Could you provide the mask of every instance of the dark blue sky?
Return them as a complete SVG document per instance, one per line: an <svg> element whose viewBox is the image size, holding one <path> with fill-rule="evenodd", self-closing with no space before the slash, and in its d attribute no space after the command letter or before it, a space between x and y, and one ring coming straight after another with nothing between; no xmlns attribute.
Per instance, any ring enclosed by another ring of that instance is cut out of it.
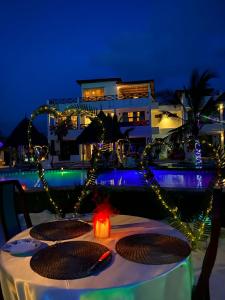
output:
<svg viewBox="0 0 225 300"><path fill-rule="evenodd" d="M75 80L108 77L120 77L124 80L154 79L156 91L168 88L181 88L185 86L193 68L203 70L208 68L218 72L218 78L211 83L219 90L225 90L225 0L219 0L163 0L116 0L112 1L90 0L73 0L69 1L45 0L0 0L0 31L1 35L0 58L0 97L1 101L0 122L1 133L8 134L27 113L27 116L40 105L45 103L48 98L72 97L80 95L80 90Z"/></svg>

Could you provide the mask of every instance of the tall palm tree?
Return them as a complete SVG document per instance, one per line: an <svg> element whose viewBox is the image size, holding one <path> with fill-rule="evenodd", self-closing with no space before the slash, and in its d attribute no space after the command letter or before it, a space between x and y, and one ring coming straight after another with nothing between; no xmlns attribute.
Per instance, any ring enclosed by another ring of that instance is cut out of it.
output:
<svg viewBox="0 0 225 300"><path fill-rule="evenodd" d="M201 73L196 70L194 70L191 75L189 86L179 95L176 95L176 103L181 105L183 108L185 117L183 121L183 125L175 129L171 130L168 139L173 139L181 140L184 138L188 138L194 142L195 148L195 161L196 167L201 167L202 162L201 155L201 148L199 140L199 132L203 125L214 123L209 119L204 118L216 111L216 106L217 102L215 99L214 89L210 85L209 81L217 76L214 73L207 70ZM174 97L169 98L175 94L171 93L167 96L167 101L170 99L174 99Z"/></svg>

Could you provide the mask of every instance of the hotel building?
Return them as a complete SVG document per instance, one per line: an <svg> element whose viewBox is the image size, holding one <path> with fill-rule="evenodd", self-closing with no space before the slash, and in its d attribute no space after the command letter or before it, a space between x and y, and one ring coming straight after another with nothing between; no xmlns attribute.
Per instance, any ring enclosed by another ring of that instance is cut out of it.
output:
<svg viewBox="0 0 225 300"><path fill-rule="evenodd" d="M126 129L132 128L129 134L129 138L131 147L131 151L140 152L144 149L145 145L156 138L161 138L166 136L170 130L181 126L185 117L182 106L180 105L172 105L164 104L155 98L154 80L145 80L124 82L119 78L103 78L105 79L85 80L76 80L81 89L81 97L62 99L52 99L48 100L48 104L54 106L58 111L63 111L71 107L85 106L98 112L101 110L106 114L116 114L120 125L121 132L125 132ZM48 120L48 140L55 157L53 161L68 161L72 162L89 161L91 157L92 149L93 145L89 144L83 145L77 145L76 140L83 130L91 121L87 116L71 116L71 121L74 127L69 130L67 134L60 142L50 127L57 121L49 115ZM219 129L215 126L208 125L202 129L204 133L215 135L221 135L222 129L220 124ZM180 118L171 118L162 112L166 110Z"/></svg>

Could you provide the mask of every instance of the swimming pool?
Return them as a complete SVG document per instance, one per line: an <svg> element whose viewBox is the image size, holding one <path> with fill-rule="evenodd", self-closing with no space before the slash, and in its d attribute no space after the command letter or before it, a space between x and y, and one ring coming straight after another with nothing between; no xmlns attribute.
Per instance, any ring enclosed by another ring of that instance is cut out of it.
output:
<svg viewBox="0 0 225 300"><path fill-rule="evenodd" d="M180 189L184 188L191 189L205 189L211 184L215 177L215 173L211 170L197 170L199 169L193 170L181 169L177 170L173 169L159 169L151 168L152 172L153 172L156 179L160 185L161 186L167 188L176 188Z"/></svg>
<svg viewBox="0 0 225 300"><path fill-rule="evenodd" d="M49 185L49 186L56 187L67 187L71 186L82 185L84 182L86 178L87 174L86 170L48 170L46 171L45 172L45 177ZM12 172L8 173L1 174L0 172L0 181L10 179L15 179L19 180L22 185L25 189L42 189L43 187L42 183L39 178L38 173L37 171L18 171L20 172L10 173Z"/></svg>
<svg viewBox="0 0 225 300"><path fill-rule="evenodd" d="M151 168L151 169L154 174L156 179L160 185L165 188L191 189L206 189L214 178L214 174L212 171L198 170L171 170ZM143 180L138 170L112 170L103 172L98 176L97 181L98 184L109 186L143 186ZM87 170L46 170L45 175L46 179L50 187L70 187L83 184L87 176ZM25 189L43 189L42 184L36 171L28 171L24 172L9 173L0 173L0 181L10 179L18 179Z"/></svg>

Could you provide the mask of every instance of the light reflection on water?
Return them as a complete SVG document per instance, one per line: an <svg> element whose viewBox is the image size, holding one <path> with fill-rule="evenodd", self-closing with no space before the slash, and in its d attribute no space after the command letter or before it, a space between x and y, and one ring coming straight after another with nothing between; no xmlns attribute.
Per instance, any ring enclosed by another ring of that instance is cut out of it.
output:
<svg viewBox="0 0 225 300"><path fill-rule="evenodd" d="M208 187L214 176L213 172L200 170L175 170L151 169L160 186L170 188L192 188L199 189ZM97 177L97 184L100 184L110 186L143 186L143 179L138 170L112 170L103 172ZM55 170L51 171L46 171L45 176L49 186L56 187L66 187L80 185L84 184L87 174L86 170ZM13 179L18 179L22 185L28 189L35 188L42 188L42 184L37 173L38 172L32 172L21 172L0 174L0 180Z"/></svg>
<svg viewBox="0 0 225 300"><path fill-rule="evenodd" d="M48 181L49 186L56 187L67 187L71 186L82 185L84 182L86 178L86 174L87 174L86 170L58 170L48 171L49 170L45 171L45 176L47 183ZM26 171L28 172L24 172L8 173L0 174L0 180L15 179L19 180L22 185L28 189L35 188L43 188L42 182L41 181L38 176L38 173L34 171Z"/></svg>
<svg viewBox="0 0 225 300"><path fill-rule="evenodd" d="M153 175L154 173L155 178L160 185L160 186L168 188L192 188L196 189L207 188L213 179L214 177L213 173L209 171L195 170L197 171L191 170L172 170L152 169ZM114 170L112 171L104 172L99 175L97 182L102 185L125 186L142 186L143 182L141 177L138 171L134 170Z"/></svg>
<svg viewBox="0 0 225 300"><path fill-rule="evenodd" d="M162 187L175 188L195 188L193 189L207 188L212 181L214 177L214 173L210 171L202 170L163 170L151 169L154 174L156 179Z"/></svg>

